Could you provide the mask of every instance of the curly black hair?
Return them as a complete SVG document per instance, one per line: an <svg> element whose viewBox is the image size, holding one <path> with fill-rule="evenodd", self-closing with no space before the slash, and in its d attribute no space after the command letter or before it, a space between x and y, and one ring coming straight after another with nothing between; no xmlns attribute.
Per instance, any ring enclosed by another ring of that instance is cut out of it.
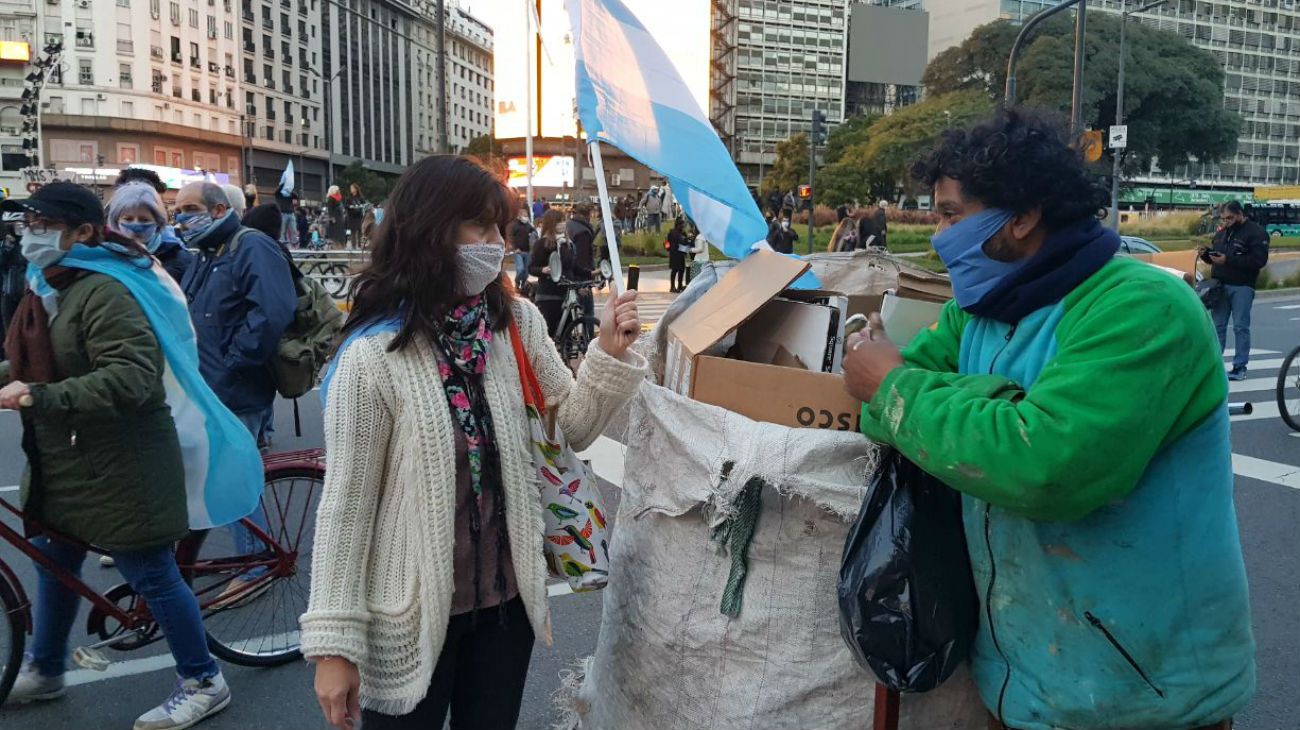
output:
<svg viewBox="0 0 1300 730"><path fill-rule="evenodd" d="M121 170L115 183L115 187L119 187L130 182L141 181L151 185L160 195L166 192L167 188L157 173L149 169L134 167L128 167Z"/></svg>
<svg viewBox="0 0 1300 730"><path fill-rule="evenodd" d="M1005 109L997 112L991 119L969 129L946 131L934 151L912 165L913 178L932 187L943 176L961 183L964 196L980 201L987 207L1004 208L1022 212L1041 207L1044 223L1050 231L1093 217L1099 217L1109 205L1110 197L1105 181L1086 168L1078 152L1069 146L1058 122L1052 117L1025 109Z"/></svg>

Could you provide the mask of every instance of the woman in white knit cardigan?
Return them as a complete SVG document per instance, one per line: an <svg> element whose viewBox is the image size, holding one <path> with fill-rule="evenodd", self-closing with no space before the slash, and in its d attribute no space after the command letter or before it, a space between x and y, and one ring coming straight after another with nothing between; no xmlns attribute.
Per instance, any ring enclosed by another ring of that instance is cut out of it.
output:
<svg viewBox="0 0 1300 730"><path fill-rule="evenodd" d="M301 620L303 653L316 664L316 693L330 725L350 728L363 718L367 730L390 728L440 730L449 711L452 729L496 730L515 726L535 635L551 643L543 547L543 519L520 378L510 338L517 331L549 406L573 447L582 449L600 434L609 416L632 396L646 372L645 360L628 349L639 332L634 291L612 301L605 311L598 336L575 379L557 354L538 309L516 295L500 268L504 251L501 230L512 220L516 197L484 168L465 158L445 156L424 159L402 175L372 241L372 264L358 278L345 338L324 384L327 477L318 511L309 606Z"/></svg>

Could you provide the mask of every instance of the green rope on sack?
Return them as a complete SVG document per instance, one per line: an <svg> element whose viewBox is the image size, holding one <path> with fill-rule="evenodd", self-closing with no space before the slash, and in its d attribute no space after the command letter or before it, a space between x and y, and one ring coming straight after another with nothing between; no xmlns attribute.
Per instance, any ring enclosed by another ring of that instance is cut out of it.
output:
<svg viewBox="0 0 1300 730"><path fill-rule="evenodd" d="M731 557L731 566L720 607L721 613L735 619L740 613L744 587L748 571L748 550L756 528L761 509L761 492L765 484L759 477L753 477L747 482L734 501L735 513L715 528L711 539L720 543Z"/></svg>

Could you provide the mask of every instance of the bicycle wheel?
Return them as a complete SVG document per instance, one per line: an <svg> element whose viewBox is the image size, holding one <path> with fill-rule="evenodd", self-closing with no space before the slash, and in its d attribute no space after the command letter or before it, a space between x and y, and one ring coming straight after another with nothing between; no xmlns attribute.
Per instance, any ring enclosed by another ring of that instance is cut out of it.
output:
<svg viewBox="0 0 1300 730"><path fill-rule="evenodd" d="M599 325L598 320L593 317L585 317L568 322L565 326L556 342L561 356L570 369L576 372L586 354L590 342L596 335Z"/></svg>
<svg viewBox="0 0 1300 730"><path fill-rule="evenodd" d="M0 707L4 704L15 681L22 662L26 635L25 612L19 604L18 594L4 573L0 573Z"/></svg>
<svg viewBox="0 0 1300 730"><path fill-rule="evenodd" d="M1296 347L1286 356L1279 371L1276 389L1276 396L1279 413L1284 421L1292 430L1300 431L1300 347Z"/></svg>
<svg viewBox="0 0 1300 730"><path fill-rule="evenodd" d="M269 471L259 510L239 524L207 531L188 570L203 613L211 652L225 661L244 666L273 666L301 659L299 617L306 611L310 582L310 558L314 536L314 516L323 488L323 468L288 467ZM258 547L249 553L245 538ZM248 525L251 521L266 537L262 537Z"/></svg>

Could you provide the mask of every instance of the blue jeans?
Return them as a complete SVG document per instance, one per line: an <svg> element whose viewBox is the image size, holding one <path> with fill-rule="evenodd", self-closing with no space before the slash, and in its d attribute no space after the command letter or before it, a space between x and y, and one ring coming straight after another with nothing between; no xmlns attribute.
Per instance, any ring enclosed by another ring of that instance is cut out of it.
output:
<svg viewBox="0 0 1300 730"><path fill-rule="evenodd" d="M116 551L112 553L117 568L130 585L143 597L162 631L176 662L178 674L185 679L204 679L217 675L219 668L207 649L206 635L195 593L181 579L171 544L137 551ZM69 636L77 615L80 597L38 565L38 585L31 656L39 673L47 677L61 676L65 672ZM87 550L77 546L37 536L32 542L43 553L61 567L79 577Z"/></svg>
<svg viewBox="0 0 1300 730"><path fill-rule="evenodd" d="M1226 347L1227 325L1231 315L1235 337L1235 351L1232 364L1234 369L1244 368L1248 365L1251 342L1250 331L1251 311L1256 292L1253 287L1241 285L1223 285L1224 294L1212 310L1212 317L1218 336L1222 352Z"/></svg>
<svg viewBox="0 0 1300 730"><path fill-rule="evenodd" d="M281 239L286 245L291 247L297 245L298 239L298 232L296 216L292 213L285 213L281 212L281 222L282 228Z"/></svg>
<svg viewBox="0 0 1300 730"><path fill-rule="evenodd" d="M254 411L235 415L254 436L259 448L264 452L268 451L272 430L271 425L274 413L274 405L263 411ZM237 522L229 526L238 555L257 555L267 548L266 544L245 526ZM246 517L264 531L268 530L264 512L260 506ZM252 580L267 574L267 568L258 566L239 577L243 580Z"/></svg>
<svg viewBox="0 0 1300 730"><path fill-rule="evenodd" d="M515 281L516 288L522 288L529 275L529 269L531 256L530 252L520 251L514 251Z"/></svg>

